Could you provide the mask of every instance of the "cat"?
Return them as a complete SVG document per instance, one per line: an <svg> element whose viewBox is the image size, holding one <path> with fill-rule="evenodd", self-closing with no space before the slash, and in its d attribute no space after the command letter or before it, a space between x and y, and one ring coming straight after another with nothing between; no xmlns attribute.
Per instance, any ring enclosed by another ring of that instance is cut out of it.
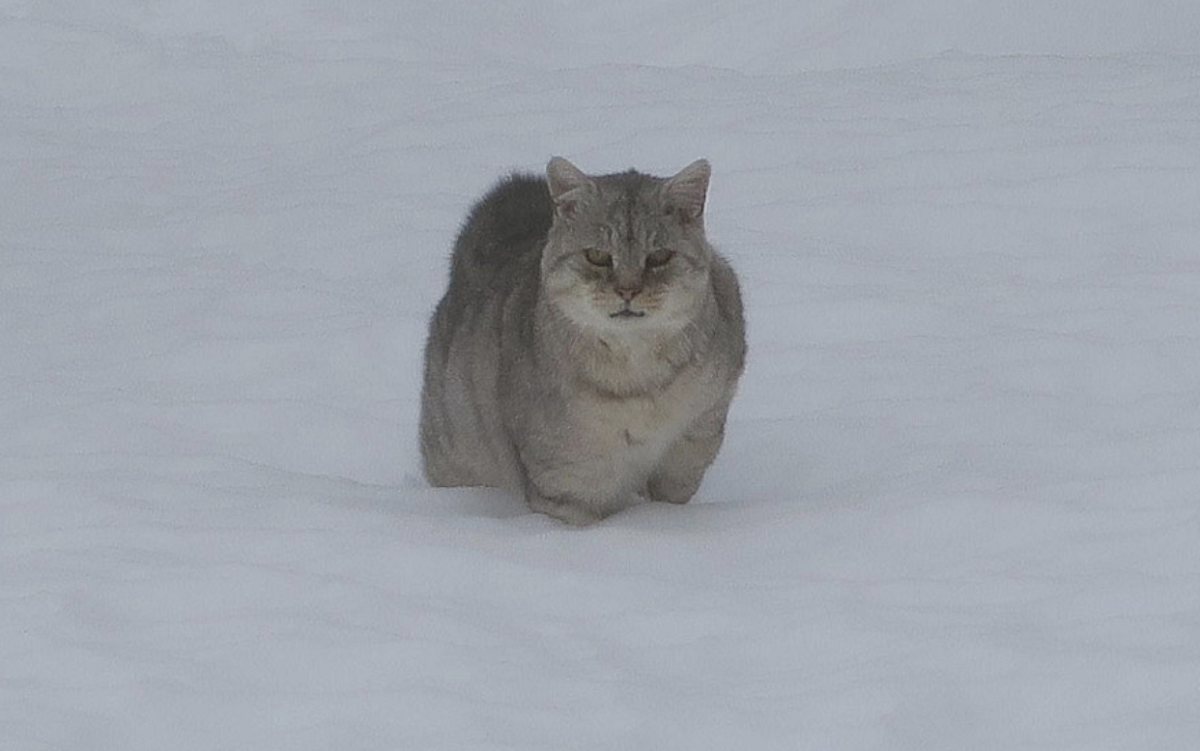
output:
<svg viewBox="0 0 1200 751"><path fill-rule="evenodd" d="M680 505L691 500L722 442L727 412L744 365L746 349L742 301L735 272L706 240L703 217L710 176L709 162L700 159L668 179L634 171L590 177L564 158L554 157L547 165L545 177L516 174L502 180L473 206L458 235L452 255L449 285L432 318L426 347L419 441L426 477L433 486L492 486L523 495L530 508L572 525L585 526L637 503L637 496Z"/></svg>

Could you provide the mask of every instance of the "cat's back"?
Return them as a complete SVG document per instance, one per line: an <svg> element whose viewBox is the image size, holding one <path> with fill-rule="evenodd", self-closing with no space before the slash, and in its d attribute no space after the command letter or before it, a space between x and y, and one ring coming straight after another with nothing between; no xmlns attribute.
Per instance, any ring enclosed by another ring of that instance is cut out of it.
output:
<svg viewBox="0 0 1200 751"><path fill-rule="evenodd" d="M434 485L488 485L516 488L521 484L501 420L499 391L502 348L520 344L536 298L541 254L554 214L546 179L516 173L499 181L472 206L460 230L452 254L450 282L432 317L426 346L420 434L425 473Z"/></svg>
<svg viewBox="0 0 1200 751"><path fill-rule="evenodd" d="M515 265L524 266L521 262L539 256L552 222L553 208L546 180L540 177L517 173L502 179L472 207L460 231L453 252L453 274L485 284Z"/></svg>

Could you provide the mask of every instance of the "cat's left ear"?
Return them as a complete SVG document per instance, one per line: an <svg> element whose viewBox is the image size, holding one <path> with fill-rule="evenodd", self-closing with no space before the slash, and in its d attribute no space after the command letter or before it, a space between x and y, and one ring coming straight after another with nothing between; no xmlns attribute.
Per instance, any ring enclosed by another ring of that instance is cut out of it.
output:
<svg viewBox="0 0 1200 751"><path fill-rule="evenodd" d="M663 192L670 206L680 211L685 220L692 221L700 218L703 213L711 172L711 168L707 160L701 159L694 162L666 181L663 186Z"/></svg>
<svg viewBox="0 0 1200 751"><path fill-rule="evenodd" d="M546 176L551 198L559 214L566 217L573 216L577 204L594 184L590 178L565 158L555 156L549 162L546 169Z"/></svg>

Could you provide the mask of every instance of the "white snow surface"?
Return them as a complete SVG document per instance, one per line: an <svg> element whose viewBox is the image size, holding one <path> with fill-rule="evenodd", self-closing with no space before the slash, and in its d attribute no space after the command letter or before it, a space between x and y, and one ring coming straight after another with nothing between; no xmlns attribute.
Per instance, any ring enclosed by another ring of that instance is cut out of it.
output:
<svg viewBox="0 0 1200 751"><path fill-rule="evenodd" d="M1200 4L982 0L533 3L70 2L0 2L0 748L7 750L394 749L1080 749L1200 748L1200 246ZM429 489L421 478L415 436L425 322L444 286L450 243L469 203L508 169L537 170L556 153L595 173L634 167L665 175L702 156L714 163L707 229L742 275L751 353L720 456L691 506L640 506L586 530L565 528L498 491Z"/></svg>

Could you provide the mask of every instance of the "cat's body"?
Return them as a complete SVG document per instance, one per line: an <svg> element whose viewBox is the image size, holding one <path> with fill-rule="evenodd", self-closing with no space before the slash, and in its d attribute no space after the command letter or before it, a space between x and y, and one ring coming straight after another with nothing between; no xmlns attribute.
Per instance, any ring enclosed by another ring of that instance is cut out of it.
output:
<svg viewBox="0 0 1200 751"><path fill-rule="evenodd" d="M710 169L701 160L667 180L632 172L589 178L558 157L547 167L547 179L514 175L493 188L472 210L455 243L449 288L434 314L427 343L420 434L426 476L434 486L497 486L523 495L533 509L573 524L588 524L634 503L638 493L663 502L685 503L692 497L721 443L727 409L743 366L745 349L741 300L734 272L704 239L702 214Z"/></svg>

